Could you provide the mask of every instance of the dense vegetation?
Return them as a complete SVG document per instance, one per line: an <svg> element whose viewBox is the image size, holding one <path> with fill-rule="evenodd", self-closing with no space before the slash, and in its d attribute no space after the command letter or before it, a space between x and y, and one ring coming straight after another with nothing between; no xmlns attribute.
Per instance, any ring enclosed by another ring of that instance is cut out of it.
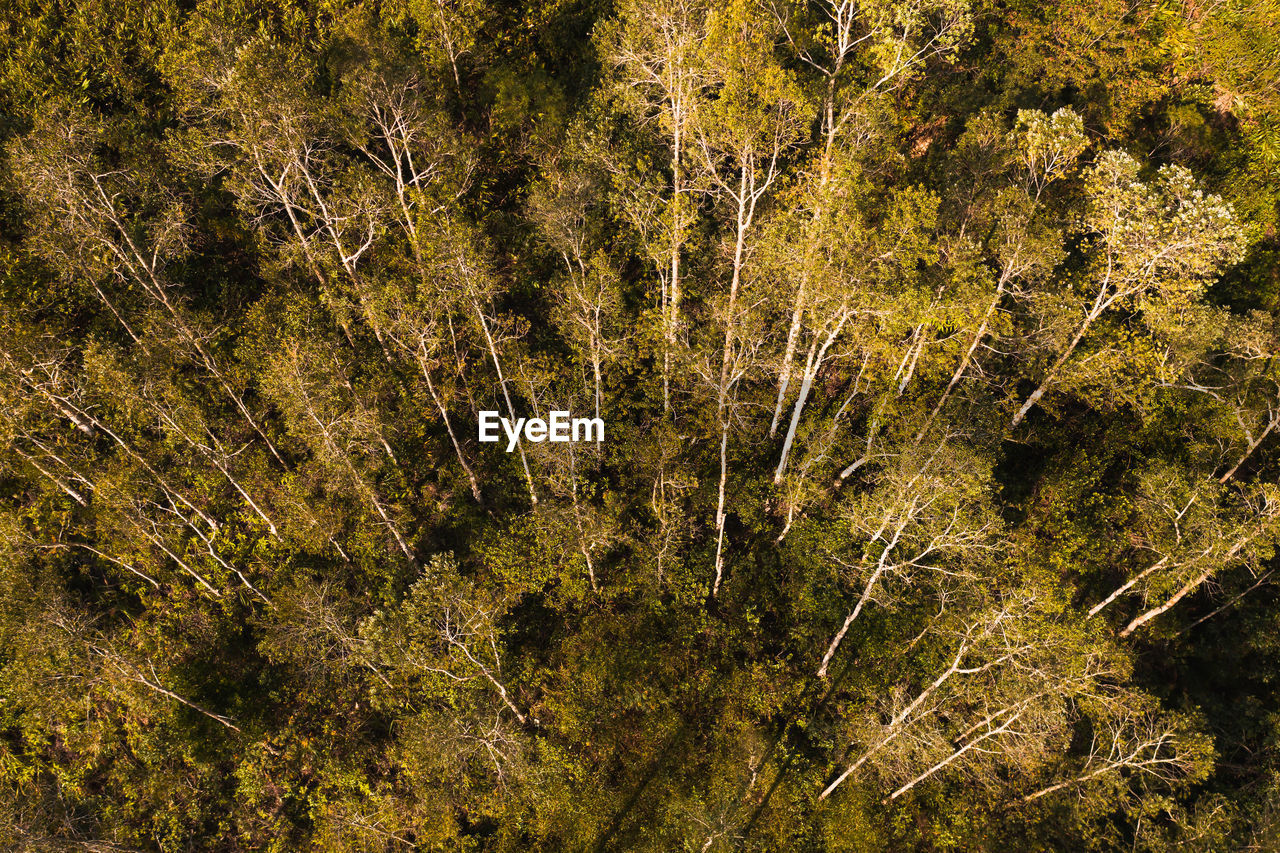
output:
<svg viewBox="0 0 1280 853"><path fill-rule="evenodd" d="M1271 851L1280 846L1280 613L1273 556L1280 531L1280 8L1274 0L726 0L321 0L7 0L0 46L0 847L19 850ZM605 443L478 443L478 412L544 418L553 408L606 421Z"/></svg>

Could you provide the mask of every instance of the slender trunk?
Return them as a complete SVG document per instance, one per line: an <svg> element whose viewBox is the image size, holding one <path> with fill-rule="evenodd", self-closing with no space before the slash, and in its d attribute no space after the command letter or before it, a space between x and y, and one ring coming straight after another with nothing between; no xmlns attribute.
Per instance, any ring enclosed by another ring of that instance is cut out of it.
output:
<svg viewBox="0 0 1280 853"><path fill-rule="evenodd" d="M277 541L282 541L275 524L234 477L225 463L225 454L216 453L213 448L196 441L183 430L159 405L152 403L153 410L163 420L191 446L207 458L241 496L249 506L267 526L270 533ZM219 450L221 449L216 437L206 426L206 432Z"/></svg>
<svg viewBox="0 0 1280 853"><path fill-rule="evenodd" d="M795 403L777 468L774 477L775 484L781 482L795 434L814 379L820 370L827 351L837 338L847 320L848 314L842 312L839 322L829 335L817 353L811 347L802 380L801 388Z"/></svg>
<svg viewBox="0 0 1280 853"><path fill-rule="evenodd" d="M386 526L402 552L413 566L417 566L417 561L411 549L374 490L355 467L347 453L334 441L327 428L313 410L304 390L303 395L306 401L308 415L318 428L330 454L341 461L356 488L370 504Z"/></svg>
<svg viewBox="0 0 1280 853"><path fill-rule="evenodd" d="M283 184L286 172L281 174L280 180L273 179L267 171L256 148L254 148L253 155L258 172L274 192L276 198L284 209L295 235L298 239L308 266L318 283L323 287L327 284L327 279L320 267L313 252L310 238L305 232L297 215L297 208Z"/></svg>
<svg viewBox="0 0 1280 853"><path fill-rule="evenodd" d="M726 516L725 509L725 495L727 475L727 461L726 457L728 434L728 425L722 423L720 449L720 470L718 490L718 500L716 513L717 541L715 560L715 576L712 589L712 598L716 596L722 579L724 532Z"/></svg>
<svg viewBox="0 0 1280 853"><path fill-rule="evenodd" d="M837 486L870 460L871 456L871 450L878 428L878 418L873 417L867 427L867 438L863 454L839 473L836 482Z"/></svg>
<svg viewBox="0 0 1280 853"><path fill-rule="evenodd" d="M1280 421L1280 417L1273 415L1265 430L1260 434L1256 440L1249 441L1245 452L1237 462L1225 473L1218 480L1219 483L1225 483L1231 479L1253 452L1274 429Z"/></svg>
<svg viewBox="0 0 1280 853"><path fill-rule="evenodd" d="M1021 801L1027 803L1044 796L1072 785L1085 782L1110 770L1126 766L1126 761L1109 762L1094 770L1056 784L1048 786L1023 797ZM1129 756L1130 760L1137 756Z"/></svg>
<svg viewBox="0 0 1280 853"><path fill-rule="evenodd" d="M459 442L454 432L446 409L435 389L425 361L420 356L420 365L429 392L442 418L456 455L460 464L468 478L472 494L477 503L483 504L483 499L476 476L466 460Z"/></svg>
<svg viewBox="0 0 1280 853"><path fill-rule="evenodd" d="M827 653L822 655L822 664L818 668L818 678L826 678L828 666L849 629L872 596L872 589L876 586L876 582L888 569L888 559L909 522L915 506L914 500L910 507L893 532L893 538L888 541L876 563L876 568L863 588L863 593L831 643L827 648ZM892 509L884 517L876 533L868 543L868 547L880 537L892 516Z"/></svg>
<svg viewBox="0 0 1280 853"><path fill-rule="evenodd" d="M1039 386L1035 389L1015 414L1009 426L1013 427L1018 426L1028 413L1038 402L1057 378L1057 374L1082 339L1091 322L1085 322L1079 329L1064 352L1060 355L1047 372Z"/></svg>
<svg viewBox="0 0 1280 853"><path fill-rule="evenodd" d="M130 663L127 670L117 662L114 655L105 655L116 671L133 681L180 703L217 722L227 728L237 732L242 732L229 718L212 712L172 691L165 688L160 684L158 676L155 672L154 666L150 666L152 679L149 679Z"/></svg>
<svg viewBox="0 0 1280 853"><path fill-rule="evenodd" d="M573 443L568 445L571 467L570 472L571 494L576 524L579 536L579 546L587 567L590 584L593 592L599 592L593 562L586 539L578 496L576 472L576 461L573 450Z"/></svg>
<svg viewBox="0 0 1280 853"><path fill-rule="evenodd" d="M501 368L496 346L489 328L488 323L478 303L473 300L472 305L480 322L495 369L510 418L514 424L517 419L509 393L506 380ZM517 447L521 460L532 504L536 506L538 501L531 473L522 444L517 441Z"/></svg>
<svg viewBox="0 0 1280 853"><path fill-rule="evenodd" d="M282 541L275 524L271 518L266 514L232 475L224 464L209 454L211 460L233 487L237 491L250 507L267 526L272 537L278 541Z"/></svg>
<svg viewBox="0 0 1280 853"><path fill-rule="evenodd" d="M1225 555L1218 559L1209 560L1209 567L1199 575L1179 588L1166 602L1148 610L1131 620L1118 636L1125 637L1130 635L1138 628L1167 611L1202 584L1216 571L1220 569L1238 554L1250 541L1251 537L1243 537L1234 544Z"/></svg>
<svg viewBox="0 0 1280 853"><path fill-rule="evenodd" d="M474 498L479 504L483 504L483 499L476 475L466 460L459 442L453 430L447 410L434 387L427 364L425 340L420 340L417 355L420 367L430 394L441 416L459 462L469 480L470 488ZM397 192L404 217L403 222L418 267L420 279L425 291L429 284L426 266L416 227L413 222L409 206L405 198L404 182L399 173L397 164Z"/></svg>
<svg viewBox="0 0 1280 853"><path fill-rule="evenodd" d="M455 50L451 33L451 29L445 16L445 0L437 0L436 5L437 17L441 25L439 31L444 43L445 49L449 59L451 68L454 78L460 106L463 100L463 93L457 61L458 51Z"/></svg>
<svg viewBox="0 0 1280 853"><path fill-rule="evenodd" d="M142 342L114 305L98 285L94 282L93 287L100 300L107 306L110 311L116 318L134 343L141 346L145 352L147 348Z"/></svg>
<svg viewBox="0 0 1280 853"><path fill-rule="evenodd" d="M817 673L818 677L825 677L830 663L849 628L859 615L869 600L875 584L888 568L887 559L896 546L906 525L905 521L898 526L891 541L887 544L878 561L875 569L866 583L859 599L833 639L824 655Z"/></svg>
<svg viewBox="0 0 1280 853"><path fill-rule="evenodd" d="M745 246L745 235L750 215L747 210L747 174L745 164L741 171L736 236L730 294L727 308L725 338L718 394L717 417L721 431L720 454L720 470L716 516L717 544L715 559L715 577L712 589L712 598L716 595L722 579L724 532L726 516L724 509L727 474L727 446L729 426L727 414L737 299L740 284Z"/></svg>
<svg viewBox="0 0 1280 853"><path fill-rule="evenodd" d="M774 437L780 421L785 399L793 369L793 365L804 313L805 282L803 277L795 300L784 353L777 398L768 436Z"/></svg>
<svg viewBox="0 0 1280 853"><path fill-rule="evenodd" d="M970 647L968 634L965 635L950 665L933 682L916 696L914 700L895 715L888 725L889 733L874 745L867 750L824 789L819 796L820 801L826 798L846 779L868 760L898 737L904 729L903 724L925 701L953 676L962 672L984 671L989 665L969 670L962 670L961 664Z"/></svg>
<svg viewBox="0 0 1280 853"><path fill-rule="evenodd" d="M1251 586L1205 616L1180 631L1179 635L1184 634L1191 630L1203 622L1208 620L1221 613L1239 601L1251 592L1263 585L1275 573L1275 569L1265 573Z"/></svg>
<svg viewBox="0 0 1280 853"><path fill-rule="evenodd" d="M34 457L24 451L14 444L13 449L46 478L54 484L81 506L87 506L87 502L82 495L66 483L39 464Z"/></svg>
<svg viewBox="0 0 1280 853"><path fill-rule="evenodd" d="M1022 715L1025 709L1020 709L1015 713L1009 713L1010 709L1002 709L984 722L993 721L1003 714L1008 714L1007 718L996 728L988 731L970 741L947 757L896 790L887 798L886 802L897 798L959 758L985 741L1005 733Z"/></svg>
<svg viewBox="0 0 1280 853"><path fill-rule="evenodd" d="M197 581L216 598L222 598L222 593L197 572L193 569L173 551L169 548L157 534L142 530L143 535L178 565L185 572Z"/></svg>
<svg viewBox="0 0 1280 853"><path fill-rule="evenodd" d="M831 660L832 660L849 628L856 619L869 599L870 594L874 585L881 575L882 569L877 568L869 580L862 594L854 608L846 618L838 632L834 637L824 655L817 673L818 677L825 677Z"/></svg>
<svg viewBox="0 0 1280 853"><path fill-rule="evenodd" d="M160 589L160 584L154 579L128 563L110 556L87 544L71 542L36 546L43 548L68 550L73 547L82 548L105 560L121 567L150 583L154 589Z"/></svg>
<svg viewBox="0 0 1280 853"><path fill-rule="evenodd" d="M672 155L673 185L672 205L673 211L670 256L670 281L668 299L666 329L666 347L663 360L663 395L664 413L670 410L670 376L672 355L676 344L680 312L681 289L680 284L680 261L683 225L682 214L682 177L681 170L682 148L682 137L678 106L673 106L673 150Z"/></svg>
<svg viewBox="0 0 1280 853"><path fill-rule="evenodd" d="M95 176L94 183L108 210L110 218L121 235L133 256L133 262L125 261L133 271L135 279L161 304L172 319L177 330L198 355L206 368L233 402L243 418L262 439L271 453L283 467L288 467L263 428L258 424L237 392L232 388L211 356L200 342L199 338L189 327L185 319L169 299L164 285L159 279L154 268L154 258L150 264L136 245L124 223L119 220L112 202ZM108 241L108 248L113 249L123 260L123 252ZM139 274L134 263L146 273L145 277Z"/></svg>
<svg viewBox="0 0 1280 853"><path fill-rule="evenodd" d="M353 253L344 248L341 236L335 226L321 192L312 175L303 162L299 168L320 211L322 227L329 237L355 294L360 310L373 333L388 363L392 361L379 321L366 301L364 283L356 268L355 263L358 258L373 240L374 233L371 222L368 240L363 247Z"/></svg>
<svg viewBox="0 0 1280 853"><path fill-rule="evenodd" d="M460 651L497 691L501 699L517 718L521 724L526 723L526 717L512 701L505 686L494 676L489 668L478 661L465 643L450 636L447 641Z"/></svg>
<svg viewBox="0 0 1280 853"><path fill-rule="evenodd" d="M1166 555L1133 578L1115 590L1102 601L1089 610L1086 618L1091 618L1146 577L1165 566L1171 560L1170 556ZM1181 519L1184 515L1196 501L1199 496L1194 494L1184 508L1175 516L1175 522ZM1212 547L1204 550L1197 556L1182 562L1185 564L1208 555Z"/></svg>
<svg viewBox="0 0 1280 853"><path fill-rule="evenodd" d="M1090 609L1087 618L1095 615L1146 577L1157 571L1167 563L1170 558L1166 556L1144 570L1116 589L1103 600Z"/></svg>
<svg viewBox="0 0 1280 853"><path fill-rule="evenodd" d="M597 419L600 418L602 392L601 359L599 344L593 341L593 351L592 366L595 386L594 403L594 415Z"/></svg>
<svg viewBox="0 0 1280 853"><path fill-rule="evenodd" d="M274 609L274 603L251 583L240 570L222 558L217 552L213 546L212 540L196 527L187 522L188 526L204 544L211 557L226 570L236 575L246 587L260 598L270 607Z"/></svg>
<svg viewBox="0 0 1280 853"><path fill-rule="evenodd" d="M1092 324L1115 299L1116 294L1109 294L1109 284L1102 288L1082 323L1066 348L1050 367L1039 386L1032 393L1013 417L1010 426L1017 427L1029 412L1043 396L1057 377L1059 371L1080 343Z"/></svg>
<svg viewBox="0 0 1280 853"><path fill-rule="evenodd" d="M168 495L172 496L197 515L213 530L219 530L217 522L201 510L177 490L171 486L167 480L155 470L145 458L137 452L118 435L95 417L81 410L79 413L86 421L112 438L119 447L149 473ZM57 398L73 409L76 408L63 398Z"/></svg>
<svg viewBox="0 0 1280 853"><path fill-rule="evenodd" d="M24 430L21 434L33 443L38 449L68 472L71 477L72 481L79 483L90 490L94 490L94 484L83 475L45 444L29 432Z"/></svg>
<svg viewBox="0 0 1280 853"><path fill-rule="evenodd" d="M1007 279L1002 277L980 325L943 393L914 438L912 445L918 446L942 410L950 395L965 374L974 354L986 335L990 321L996 310L1003 293Z"/></svg>
<svg viewBox="0 0 1280 853"><path fill-rule="evenodd" d="M780 420L793 369L795 355L802 326L809 281L808 272L816 242L810 237L806 242L799 285L793 304L792 316L783 358L777 398L769 432L770 437L775 436ZM843 56L836 62L836 72L828 76L821 113L823 125L821 131L824 137L822 158L819 169L818 197L829 181L831 157L835 134L833 111L836 75L843 64ZM820 200L814 207L810 221L815 226L821 219L824 209Z"/></svg>

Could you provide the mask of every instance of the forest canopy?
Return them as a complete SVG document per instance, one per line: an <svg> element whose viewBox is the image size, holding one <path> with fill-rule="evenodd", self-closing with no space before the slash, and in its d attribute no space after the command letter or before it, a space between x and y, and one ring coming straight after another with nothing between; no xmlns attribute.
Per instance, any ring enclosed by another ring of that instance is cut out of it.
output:
<svg viewBox="0 0 1280 853"><path fill-rule="evenodd" d="M8 0L0 27L0 847L21 851L1262 851L1280 848L1280 272L1280 7L1275 0L615 0ZM605 424L604 441L482 441L481 413L513 422L564 413Z"/></svg>

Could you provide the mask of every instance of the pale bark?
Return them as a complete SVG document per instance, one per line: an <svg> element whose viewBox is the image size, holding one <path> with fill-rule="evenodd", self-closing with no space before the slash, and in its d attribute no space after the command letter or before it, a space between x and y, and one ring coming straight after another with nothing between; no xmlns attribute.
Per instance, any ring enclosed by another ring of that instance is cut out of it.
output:
<svg viewBox="0 0 1280 853"><path fill-rule="evenodd" d="M506 687L493 672L500 664L496 642L492 637L488 637L488 644L495 661L493 669L477 658L467 642L481 632L473 623L477 617L488 621L488 614L460 614L462 619L455 619L452 610L446 606L442 624L442 635L448 645L462 654L466 659L490 684L498 694L500 698L521 724L526 723L526 716L513 702Z"/></svg>
<svg viewBox="0 0 1280 853"><path fill-rule="evenodd" d="M1067 346L1052 364L1047 371L1038 387L1033 391L1015 414L1011 422L1011 427L1017 427L1025 417L1057 380L1059 372L1078 346L1092 325L1102 314L1109 307L1120 297L1120 292L1110 293L1109 274L1108 280L1101 289Z"/></svg>
<svg viewBox="0 0 1280 853"><path fill-rule="evenodd" d="M1211 612L1180 631L1179 635L1186 633L1202 623L1225 611L1253 591L1259 588L1271 578L1275 571L1271 570L1261 575L1256 582L1242 592L1234 596L1228 601Z"/></svg>
<svg viewBox="0 0 1280 853"><path fill-rule="evenodd" d="M166 493L175 498L198 516L213 530L219 530L217 522L171 485L147 460L117 434L94 416L74 405L66 398L46 392L48 396L53 397L78 414L81 419L107 435L131 458L150 474Z"/></svg>
<svg viewBox="0 0 1280 853"><path fill-rule="evenodd" d="M348 475L352 484L360 495L367 501L382 521L411 565L417 566L417 561L409 545L375 491L356 467L350 456L333 433L331 426L322 419L312 399L306 378L302 374L298 360L298 354L295 350L286 362L290 376L289 380L296 400L300 404L306 418L314 425L323 447L329 457L339 463Z"/></svg>
<svg viewBox="0 0 1280 853"><path fill-rule="evenodd" d="M507 407L508 415L513 424L518 420L510 396L506 379L501 367L496 344L490 331L488 322L478 302L472 300L472 306L478 318L485 337L499 383L500 389ZM532 504L537 506L538 500L532 476L522 443L517 442L517 450L519 454Z"/></svg>
<svg viewBox="0 0 1280 853"><path fill-rule="evenodd" d="M83 496L69 485L44 467L32 456L24 451L15 444L11 448L17 453L42 475L75 501L79 506L87 506L87 502Z"/></svg>
<svg viewBox="0 0 1280 853"><path fill-rule="evenodd" d="M477 477L465 458L460 444L452 428L446 407L436 391L427 366L424 353L420 355L420 366L429 392L440 414L459 462L468 478L472 494L477 503L484 503Z"/></svg>
<svg viewBox="0 0 1280 853"><path fill-rule="evenodd" d="M114 205L114 198L107 193L101 182L99 175L90 173L90 177L103 204L102 213L120 235L128 251L120 247L115 241L103 238L98 242L117 257L144 291L165 309L179 334L196 353L204 366L231 400L239 413L264 442L268 449L282 466L288 467L265 431L249 411L242 398L231 386L216 361L206 349L179 310L168 297L165 284L160 281L156 267L158 260L155 254L148 258L138 247L125 223L121 221Z"/></svg>
<svg viewBox="0 0 1280 853"><path fill-rule="evenodd" d="M41 545L35 547L70 550L72 548L81 548L107 561L119 566L136 575L151 584L153 588L159 589L160 585L158 581L128 563L104 553L90 545L83 543L70 542Z"/></svg>
<svg viewBox="0 0 1280 853"><path fill-rule="evenodd" d="M886 545L874 569L864 586L861 596L826 650L817 673L818 677L825 677L831 660L832 660L849 628L859 615L870 598L876 583L886 571L889 556L896 547L906 526L911 520L908 513L895 530L891 539ZM876 539L890 520L887 514Z"/></svg>
<svg viewBox="0 0 1280 853"><path fill-rule="evenodd" d="M822 365L827 352L842 330L849 316L848 312L842 309L838 322L822 342L820 349L814 350L818 343L816 338L810 349L803 374L801 386L792 414L778 464L774 474L775 485L781 482L786 466L789 454L803 410L814 381Z"/></svg>
<svg viewBox="0 0 1280 853"><path fill-rule="evenodd" d="M795 298L785 346L779 380L778 392L769 430L769 437L774 437L781 418L785 400L791 377L804 314L805 288L803 278Z"/></svg>
<svg viewBox="0 0 1280 853"><path fill-rule="evenodd" d="M1168 599L1163 603L1146 611L1132 619L1120 633L1120 637L1127 637L1138 628L1167 611L1206 581L1212 575L1237 556L1246 546L1252 542L1256 535L1262 533L1261 527L1254 535L1249 535L1239 538L1220 558L1208 560L1209 564L1205 570L1183 585Z"/></svg>
<svg viewBox="0 0 1280 853"><path fill-rule="evenodd" d="M1138 722L1135 729L1129 730L1127 721L1122 719L1109 723L1106 740L1100 743L1096 733L1081 772L1073 777L1037 790L1021 798L1021 803L1027 803L1068 787L1082 784L1108 773L1147 774L1170 782L1187 771L1191 765L1190 760L1177 754L1177 743L1173 732L1157 719L1149 718Z"/></svg>
<svg viewBox="0 0 1280 853"><path fill-rule="evenodd" d="M1280 422L1280 411L1273 411L1266 427L1255 439L1246 435L1247 446L1245 451L1232 467L1219 477L1218 482L1225 483L1232 478L1262 442L1275 428Z"/></svg>
<svg viewBox="0 0 1280 853"><path fill-rule="evenodd" d="M886 733L882 738L866 750L827 786L819 795L819 801L826 799L833 791L872 757L899 737L910 723L914 714L954 676L980 674L1000 666L1011 660L1024 649L1016 648L1006 649L1005 653L984 664L967 667L963 665L965 658L973 649L976 642L994 633L1011 615L1007 608L995 614L991 621L985 624L971 623L961 636L956 652L947 668L909 703L896 713L885 727Z"/></svg>
<svg viewBox="0 0 1280 853"><path fill-rule="evenodd" d="M591 549L588 545L583 523L577 488L576 461L573 449L573 443L568 443L568 449L570 460L570 478L572 505L579 537L579 547L587 566L590 585L593 592L598 592L598 588L594 565L591 555Z"/></svg>
<svg viewBox="0 0 1280 853"><path fill-rule="evenodd" d="M147 531L142 525L140 519L134 519L133 522L136 528L148 540L178 565L181 569L195 580L215 597L221 598L223 594L206 579L196 571L164 542L162 537L158 534L155 522L150 519L146 519L152 529Z"/></svg>
<svg viewBox="0 0 1280 853"><path fill-rule="evenodd" d="M727 462L726 457L728 437L728 430L727 425L722 425L719 456L720 464L720 472L718 488L718 498L715 518L717 533L717 541L714 565L714 579L711 593L712 597L716 596L722 580L723 562L724 529L726 520L725 505L725 494L727 475Z"/></svg>
<svg viewBox="0 0 1280 853"><path fill-rule="evenodd" d="M278 541L282 541L274 522L251 496L248 491L233 475L226 463L226 456L215 434L206 425L205 430L214 446L210 446L197 441L180 426L159 403L147 398L155 414L189 444L209 460L260 519L265 523L271 536Z"/></svg>
<svg viewBox="0 0 1280 853"><path fill-rule="evenodd" d="M1004 292L1008 279L1008 266L1002 275L992 299L965 353L941 396L913 439L912 446L918 446L942 410L954 389L963 378L975 353L985 337L991 320L995 313Z"/></svg>
<svg viewBox="0 0 1280 853"><path fill-rule="evenodd" d="M662 374L664 413L671 410L671 377L681 317L682 285L681 259L686 225L685 198L687 192L684 168L689 130L697 97L704 85L692 62L703 27L702 21L692 19L702 14L701 10L680 7L640 12L632 19L613 61L625 71L624 84L648 91L651 105L662 113L668 125L671 175L670 198L667 205L670 216L666 270L662 273L664 297L662 308L664 343Z"/></svg>
<svg viewBox="0 0 1280 853"><path fill-rule="evenodd" d="M913 788L984 742L1008 732L1013 724L1022 716L1024 710L1002 709L983 722L990 723L1003 716L1003 721L994 729L989 729L957 749L953 753L896 790L887 798L885 802L895 799Z"/></svg>
<svg viewBox="0 0 1280 853"><path fill-rule="evenodd" d="M102 656L111 667L129 680L142 685L153 691L172 699L229 729L238 732L242 731L230 718L213 712L164 687L161 683L153 664L148 664L151 674L150 679L134 665L125 661L120 656L102 649L94 648L97 653Z"/></svg>

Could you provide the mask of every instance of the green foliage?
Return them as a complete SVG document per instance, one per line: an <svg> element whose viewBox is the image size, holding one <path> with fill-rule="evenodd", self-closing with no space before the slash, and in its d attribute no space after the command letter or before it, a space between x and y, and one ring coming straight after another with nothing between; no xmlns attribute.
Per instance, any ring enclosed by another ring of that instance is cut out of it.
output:
<svg viewBox="0 0 1280 853"><path fill-rule="evenodd" d="M1280 536L1280 333L1276 265L1280 14L1273 0L1197 4L889 0L864 3L650 0L122 3L10 2L0 39L0 845L9 850L544 851L1190 850L1273 849L1279 831L1276 552ZM480 410L516 419L561 410L605 421L603 444L478 442Z"/></svg>

